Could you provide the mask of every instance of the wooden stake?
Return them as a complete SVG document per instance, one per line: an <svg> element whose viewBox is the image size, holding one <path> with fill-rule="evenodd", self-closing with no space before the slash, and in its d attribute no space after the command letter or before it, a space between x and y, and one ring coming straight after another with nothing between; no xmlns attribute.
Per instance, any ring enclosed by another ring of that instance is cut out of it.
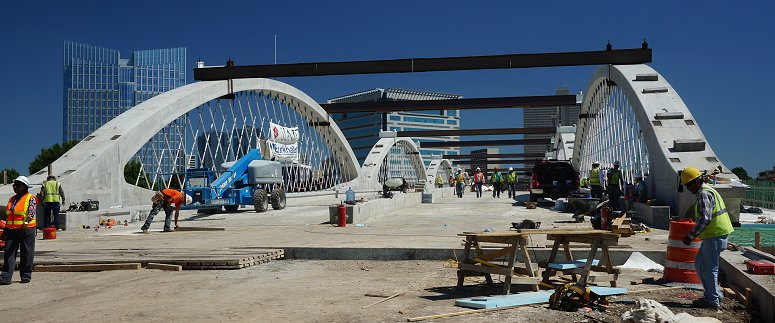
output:
<svg viewBox="0 0 775 323"><path fill-rule="evenodd" d="M113 270L137 270L141 269L141 263L118 263L116 264L87 264L65 265L35 265L34 271L39 272L91 272Z"/></svg>
<svg viewBox="0 0 775 323"><path fill-rule="evenodd" d="M755 232L755 244L754 248L758 250L761 250L761 236L760 232Z"/></svg>
<svg viewBox="0 0 775 323"><path fill-rule="evenodd" d="M364 309L380 303L391 299L396 297L404 293L405 293L405 291L401 291L401 292L394 294L386 298L376 302L363 307L362 309Z"/></svg>

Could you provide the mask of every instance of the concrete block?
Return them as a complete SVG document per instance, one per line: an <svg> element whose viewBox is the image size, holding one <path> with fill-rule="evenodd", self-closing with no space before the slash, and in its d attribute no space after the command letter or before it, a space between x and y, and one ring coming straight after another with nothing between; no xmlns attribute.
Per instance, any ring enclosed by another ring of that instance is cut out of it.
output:
<svg viewBox="0 0 775 323"><path fill-rule="evenodd" d="M636 218L650 227L662 229L668 229L670 218L670 206L652 206L642 203L633 203L633 208L636 212Z"/></svg>
<svg viewBox="0 0 775 323"><path fill-rule="evenodd" d="M748 259L739 252L727 251L723 251L719 260L719 269L721 274L723 274L723 280L720 276L720 281L724 281L740 290L745 290L745 288L751 288L752 302L758 310L758 319L763 322L775 322L775 282L767 275L755 275L748 273L744 262Z"/></svg>
<svg viewBox="0 0 775 323"><path fill-rule="evenodd" d="M421 197L422 193L396 193L392 199L382 198L378 198L354 205L346 205L346 210L347 218L346 223L350 224L363 221L376 216L396 211L405 208L417 205L421 203ZM331 205L329 208L329 215L330 223L336 223L337 215L337 205Z"/></svg>
<svg viewBox="0 0 775 323"><path fill-rule="evenodd" d="M705 140L699 139L676 139L673 143L673 151L676 152L704 151L706 144Z"/></svg>

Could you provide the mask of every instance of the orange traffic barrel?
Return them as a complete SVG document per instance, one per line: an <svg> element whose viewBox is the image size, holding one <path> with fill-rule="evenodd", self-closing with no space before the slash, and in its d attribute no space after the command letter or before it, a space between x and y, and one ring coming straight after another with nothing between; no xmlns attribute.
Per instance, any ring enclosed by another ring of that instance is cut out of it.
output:
<svg viewBox="0 0 775 323"><path fill-rule="evenodd" d="M56 235L57 229L52 227L48 227L43 229L43 238L47 240L54 239L56 239Z"/></svg>
<svg viewBox="0 0 775 323"><path fill-rule="evenodd" d="M669 237L664 266L664 271L663 278L668 281L679 282L694 284L700 284L701 280L697 275L695 269L695 258L698 252L702 240L696 238L688 245L684 244L682 240L693 228L695 224L693 220L689 219L683 219L678 221L671 221L669 225Z"/></svg>

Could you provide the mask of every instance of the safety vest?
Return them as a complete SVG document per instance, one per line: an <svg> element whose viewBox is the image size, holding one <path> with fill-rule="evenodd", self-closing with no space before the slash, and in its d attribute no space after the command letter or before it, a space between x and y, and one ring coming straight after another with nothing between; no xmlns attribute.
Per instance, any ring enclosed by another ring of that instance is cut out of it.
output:
<svg viewBox="0 0 775 323"><path fill-rule="evenodd" d="M494 172L491 179L493 183L502 182L502 174L499 172Z"/></svg>
<svg viewBox="0 0 775 323"><path fill-rule="evenodd" d="M484 174L482 173L477 173L475 174L474 175L474 182L477 183L484 183Z"/></svg>
<svg viewBox="0 0 775 323"><path fill-rule="evenodd" d="M716 237L730 234L734 231L732 224L723 200L718 192L709 186L703 184L701 190L705 190L713 194L715 203L712 210L711 221L703 231L699 234L698 238L703 239ZM700 216L698 209L698 202L696 202L694 207L695 218L699 220Z"/></svg>
<svg viewBox="0 0 775 323"><path fill-rule="evenodd" d="M608 183L608 186L614 186L618 187L620 183L621 173L621 171L619 170L611 170L610 177L610 179Z"/></svg>
<svg viewBox="0 0 775 323"><path fill-rule="evenodd" d="M509 172L511 173L507 173L506 176L507 182L511 183L515 183L517 178L516 172Z"/></svg>
<svg viewBox="0 0 775 323"><path fill-rule="evenodd" d="M440 176L438 176L436 180L436 184L442 184L444 183L444 179Z"/></svg>
<svg viewBox="0 0 775 323"><path fill-rule="evenodd" d="M465 178L463 174L461 173L460 173L456 175L456 179L455 177L457 183L463 183Z"/></svg>
<svg viewBox="0 0 775 323"><path fill-rule="evenodd" d="M60 197L59 192L60 184L56 181L51 180L44 183L45 191L44 202L54 202L59 203L60 201Z"/></svg>
<svg viewBox="0 0 775 323"><path fill-rule="evenodd" d="M588 182L590 186L600 186L603 184L600 182L599 173L600 168L593 168L593 169L589 171Z"/></svg>
<svg viewBox="0 0 775 323"><path fill-rule="evenodd" d="M9 200L5 211L7 216L7 220L6 227L10 229L17 229L22 227L24 221L27 216L31 199L35 198L32 194L28 193L19 199L15 205L13 203L16 195L12 196ZM28 225L29 228L36 228L36 223L34 215Z"/></svg>

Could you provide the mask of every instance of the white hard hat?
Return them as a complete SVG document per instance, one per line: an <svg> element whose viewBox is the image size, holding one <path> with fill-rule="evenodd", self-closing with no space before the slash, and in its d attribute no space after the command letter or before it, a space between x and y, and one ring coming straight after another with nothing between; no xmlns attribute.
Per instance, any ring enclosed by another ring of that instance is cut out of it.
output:
<svg viewBox="0 0 775 323"><path fill-rule="evenodd" d="M187 205L192 203L192 199L193 200L191 196L187 194L185 194L185 204L187 204Z"/></svg>
<svg viewBox="0 0 775 323"><path fill-rule="evenodd" d="M509 167L508 171L509 169L509 171L513 171L513 167Z"/></svg>
<svg viewBox="0 0 775 323"><path fill-rule="evenodd" d="M19 176L13 181L17 181L22 183L26 185L28 187L26 188L31 188L30 182L26 176Z"/></svg>
<svg viewBox="0 0 775 323"><path fill-rule="evenodd" d="M462 168L457 168L457 171L462 171Z"/></svg>
<svg viewBox="0 0 775 323"><path fill-rule="evenodd" d="M614 161L613 165L618 166L620 165L620 161L619 160L615 160L617 161Z"/></svg>
<svg viewBox="0 0 775 323"><path fill-rule="evenodd" d="M477 172L478 171L482 169L479 167L476 168Z"/></svg>
<svg viewBox="0 0 775 323"><path fill-rule="evenodd" d="M591 164L594 165L598 165L601 163L599 161L595 161Z"/></svg>

